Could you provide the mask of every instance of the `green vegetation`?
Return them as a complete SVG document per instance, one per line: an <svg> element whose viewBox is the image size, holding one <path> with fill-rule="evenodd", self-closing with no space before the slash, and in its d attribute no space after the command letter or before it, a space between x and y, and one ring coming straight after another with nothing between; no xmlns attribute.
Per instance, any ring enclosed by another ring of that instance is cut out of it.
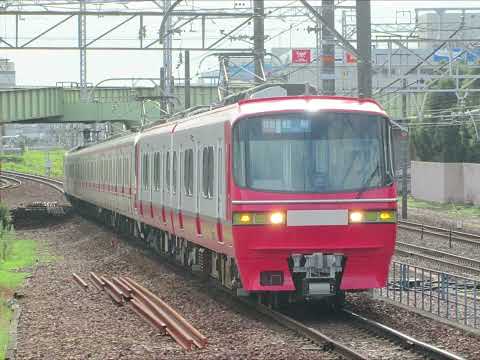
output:
<svg viewBox="0 0 480 360"><path fill-rule="evenodd" d="M480 207L472 205L464 204L442 203L426 201L415 199L409 196L408 201L408 208L426 209L439 212L454 217L468 218L471 217L480 217ZM399 198L399 205L401 205L401 198Z"/></svg>
<svg viewBox="0 0 480 360"><path fill-rule="evenodd" d="M8 334L10 325L11 311L8 306L7 302L14 290L22 284L24 279L30 274L24 270L33 265L36 261L37 243L31 240L22 240L16 239L15 233L8 223L2 222L9 219L9 215L4 206L0 203L0 222L2 223L0 227L0 359L5 358L5 352L8 345Z"/></svg>
<svg viewBox="0 0 480 360"><path fill-rule="evenodd" d="M20 156L14 156L10 155L6 156L1 159L2 163L2 169L22 172L42 175L46 175L46 162L49 157L51 164L50 176L59 177L63 177L63 163L65 150L61 149L47 151L27 150Z"/></svg>
<svg viewBox="0 0 480 360"><path fill-rule="evenodd" d="M4 360L7 346L8 346L9 334L9 326L10 320L12 315L10 309L7 307L2 298L0 298L0 358Z"/></svg>
<svg viewBox="0 0 480 360"><path fill-rule="evenodd" d="M477 132L470 116L463 111L473 107L477 108L480 103L480 96L476 93L469 93L462 105L454 92L437 92L427 94L425 110L428 115L422 121L433 124L429 126L418 126L419 122L413 122L410 135L413 158L422 161L445 162L457 162L480 163L480 143L477 138ZM462 97L468 89L480 86L480 80L463 79L459 87L465 91L460 91ZM456 87L455 80L451 79L444 79L435 83L432 89L451 89ZM478 75L478 69L464 65L459 68L460 74L473 75ZM456 120L458 124L448 125L452 120ZM435 123L443 123L443 126L435 126Z"/></svg>

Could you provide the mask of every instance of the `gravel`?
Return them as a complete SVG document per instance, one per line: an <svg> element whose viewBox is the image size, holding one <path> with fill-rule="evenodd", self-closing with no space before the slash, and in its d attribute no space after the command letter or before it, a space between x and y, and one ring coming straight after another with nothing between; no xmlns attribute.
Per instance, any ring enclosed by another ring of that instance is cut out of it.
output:
<svg viewBox="0 0 480 360"><path fill-rule="evenodd" d="M19 231L19 237L36 239L55 260L38 266L23 291L24 298L20 302L23 310L19 325L18 359L115 359L119 358L132 359L262 359L266 358L283 359L327 359L336 358L335 354L324 352L296 335L259 315L225 302L224 297L209 293L203 289L201 281L176 274L171 268L145 256L141 251L122 242L110 231L79 217L75 216L64 223L40 229ZM85 292L72 280L71 273L76 272L86 281L90 270L107 276L127 275L145 285L182 314L210 340L207 349L185 352L169 337L160 335L130 310L128 306L118 307L105 295L92 288Z"/></svg>
<svg viewBox="0 0 480 360"><path fill-rule="evenodd" d="M410 311L391 305L379 300L372 300L364 294L349 294L347 298L349 302L349 309L355 312L400 331L417 339L437 346L441 348L462 356L468 359L480 359L480 336L475 335L463 330L429 319L414 312Z"/></svg>
<svg viewBox="0 0 480 360"><path fill-rule="evenodd" d="M0 201L6 204L10 208L22 206L35 201L56 201L60 204L69 204L63 195L49 186L27 180L21 179L22 184L19 186L12 189L0 190Z"/></svg>
<svg viewBox="0 0 480 360"><path fill-rule="evenodd" d="M463 243L458 243L452 240L452 247L449 246L449 239L437 236L425 234L424 235L422 240L420 233L399 228L397 240L403 242L426 247L432 249L443 251L456 255L463 256L469 258L476 259L480 258L480 246L471 245Z"/></svg>
<svg viewBox="0 0 480 360"><path fill-rule="evenodd" d="M411 221L446 228L451 228L462 231L480 234L480 216L459 216L454 213L449 214L444 211L439 211L431 209L415 208L408 208L408 221ZM456 229L458 221L462 225L462 229Z"/></svg>
<svg viewBox="0 0 480 360"><path fill-rule="evenodd" d="M33 271L32 276L21 293L24 297L19 300L22 307L18 338L18 359L253 359L327 359L336 358L336 354L321 351L293 333L247 310L226 302L223 296L206 291L199 280L177 274L169 267L144 255L142 251L125 243L110 231L82 218L75 216L62 223L34 229L18 230L19 237L38 240L42 259L47 254L52 260L48 262L42 261ZM118 307L105 295L92 288L85 292L72 280L71 273L76 272L87 281L89 270L109 276L127 275L143 284L171 305L204 334L210 339L207 349L185 352L169 337L161 335L132 312L128 306ZM424 341L429 342L472 359L480 358L480 338L463 331L423 317L415 313L357 294L347 296L352 310L393 327ZM36 184L26 189L17 188L6 194L2 193L2 200L11 206L34 201L61 200L61 196L48 187Z"/></svg>

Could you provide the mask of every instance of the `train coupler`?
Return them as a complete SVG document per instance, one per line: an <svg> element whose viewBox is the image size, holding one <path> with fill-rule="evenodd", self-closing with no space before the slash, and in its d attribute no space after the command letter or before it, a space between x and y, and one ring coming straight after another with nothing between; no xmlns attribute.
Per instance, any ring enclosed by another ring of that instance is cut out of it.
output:
<svg viewBox="0 0 480 360"><path fill-rule="evenodd" d="M338 290L340 276L343 270L343 263L344 256L340 254L332 254L314 253L309 255L297 254L292 254L291 259L293 264L292 271L296 284L297 292L301 293L302 297L309 298L317 298L335 295Z"/></svg>

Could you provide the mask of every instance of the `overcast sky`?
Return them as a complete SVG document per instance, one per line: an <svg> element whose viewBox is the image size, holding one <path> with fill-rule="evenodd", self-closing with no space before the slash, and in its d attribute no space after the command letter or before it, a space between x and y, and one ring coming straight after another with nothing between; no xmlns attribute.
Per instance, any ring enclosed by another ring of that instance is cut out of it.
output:
<svg viewBox="0 0 480 360"><path fill-rule="evenodd" d="M40 50L6 51L0 49L0 58L9 58L15 62L18 85L54 85L58 81L79 81L79 51ZM117 77L157 77L162 60L162 51L92 51L87 52L88 81L94 83L106 78ZM408 14L397 14L397 10L411 11L413 18L415 8L450 7L480 7L480 1L448 0L423 1L413 0L372 1L372 22L391 23L397 20L401 22L407 20ZM305 21L299 24L299 18L288 21L266 20L266 34L277 35L273 40L267 42L266 47L291 47L298 47L315 46L315 34L306 32L307 27L314 25ZM76 23L72 21L63 25L48 35L44 41L37 43L44 45L48 42L70 44L76 40ZM114 43L115 45L133 43L138 35L138 23L133 23L121 28L102 44ZM200 37L200 21L185 28L187 32L175 37L174 46L198 46ZM122 19L88 18L89 39L93 39L110 26L117 24ZM220 36L222 30L233 29L232 23L239 24L241 20L231 19L226 22L219 20L207 24L208 31L207 38L211 43ZM50 23L45 18L37 20L27 18L19 23L25 36L41 32L47 28ZM8 40L13 35L9 29L14 29L5 17L0 16L0 36ZM199 62L207 53L194 52L192 56L192 73L196 74ZM154 39L160 25L155 23L147 24L147 37ZM224 7L231 8L234 0L209 1L209 6ZM200 71L204 71L216 64L213 58L204 63ZM293 1L274 1L266 0L266 6L282 3L289 4ZM251 25L237 34L251 34ZM179 54L174 53L174 69L179 59ZM341 5L354 5L354 1L346 0ZM181 65L175 73L180 75L184 70ZM237 42L237 46L248 47L248 44ZM231 46L228 40L221 45L227 47ZM287 31L291 24L295 25L292 31ZM313 5L320 4L320 1L311 1ZM193 4L198 6L199 1L195 0Z"/></svg>

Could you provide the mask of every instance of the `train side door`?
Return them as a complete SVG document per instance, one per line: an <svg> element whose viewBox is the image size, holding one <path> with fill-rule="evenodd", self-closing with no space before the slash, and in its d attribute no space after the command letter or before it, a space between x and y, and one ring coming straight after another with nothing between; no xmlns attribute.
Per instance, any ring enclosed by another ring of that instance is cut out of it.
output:
<svg viewBox="0 0 480 360"><path fill-rule="evenodd" d="M216 157L217 157L215 173L216 185L216 195L217 193L216 202L216 208L217 230L217 237L219 242L223 242L223 230L222 226L223 214L223 206L224 196L223 191L225 178L223 168L224 168L223 159L223 143L222 139L218 139L217 144L217 152Z"/></svg>
<svg viewBox="0 0 480 360"><path fill-rule="evenodd" d="M194 193L195 199L195 226L197 235L201 234L200 221L200 217L199 219L201 208L200 210L201 192L201 168L200 164L201 164L202 149L200 141L195 144L195 152L194 171L195 177L194 175L195 187Z"/></svg>

